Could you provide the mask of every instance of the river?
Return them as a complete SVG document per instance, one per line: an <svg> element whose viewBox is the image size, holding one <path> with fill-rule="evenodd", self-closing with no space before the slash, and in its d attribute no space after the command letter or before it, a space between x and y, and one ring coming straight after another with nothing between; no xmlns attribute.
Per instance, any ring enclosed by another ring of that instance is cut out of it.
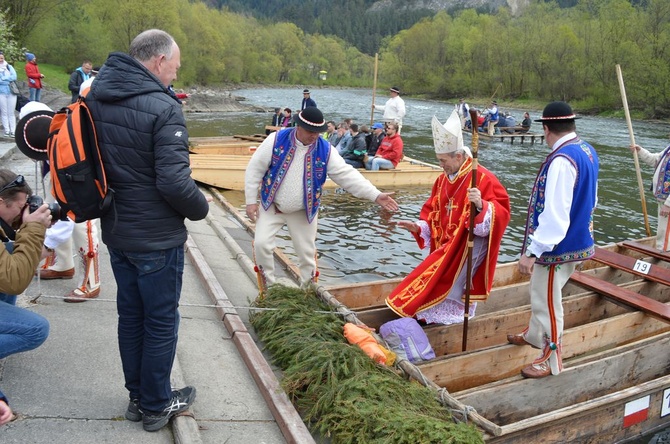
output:
<svg viewBox="0 0 670 444"><path fill-rule="evenodd" d="M420 188L392 189L401 208L399 213L391 215L367 201L362 201L341 190L325 193L319 219L319 232L317 240L322 283L359 282L406 275L424 256L407 231L395 228L391 221L415 219L430 190ZM577 121L577 133L596 148L600 158L598 208L594 218L596 241L599 245L646 236L638 186L632 154L627 147L630 141L625 120L585 116ZM518 259L523 236L528 197L540 164L550 150L544 143L536 145L480 140L479 162L495 173L507 189L511 199L512 216L501 246L500 262L510 262ZM453 103L405 98L407 111L402 130L405 154L427 162L435 162L430 121L435 114L443 123L453 108ZM240 113L192 113L187 115L189 134L193 136L210 136L263 133L273 113L244 112ZM370 122L371 91L355 89L312 89L312 96L327 119L338 122L347 117L366 124ZM303 89L258 88L235 91L235 95L245 97L247 103L272 109L276 106L299 109ZM670 124L640 121L633 121L636 142L653 152L667 147ZM651 167L641 165L651 229L655 234L656 218L656 203L648 190L653 172ZM242 192L225 192L226 199L243 209ZM286 232L282 232L279 243L290 256L293 252ZM508 111L520 121L525 110L501 107L501 111ZM534 122L530 132L541 132L540 124ZM383 104L388 97L377 95L377 104ZM531 119L539 118L542 112L530 111ZM375 119L379 120L382 115L375 113Z"/></svg>

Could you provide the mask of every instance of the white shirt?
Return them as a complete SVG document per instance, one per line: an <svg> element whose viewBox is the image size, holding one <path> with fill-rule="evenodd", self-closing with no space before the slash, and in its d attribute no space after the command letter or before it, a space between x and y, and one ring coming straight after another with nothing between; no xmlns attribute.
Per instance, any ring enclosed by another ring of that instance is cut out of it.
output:
<svg viewBox="0 0 670 444"><path fill-rule="evenodd" d="M646 164L656 168L655 169L652 184L657 185L659 177L663 168L658 167L664 150L657 153L652 154L647 149L641 148L638 152L639 159ZM670 194L662 204L665 205L670 206Z"/></svg>
<svg viewBox="0 0 670 444"><path fill-rule="evenodd" d="M296 145L295 156L276 194L273 202L280 211L287 213L304 210L304 187L303 183L304 169L304 160L308 147L304 145L296 138ZM328 163L326 169L327 175L341 187L355 196L360 198L364 198L374 202L381 193L378 189L367 180L358 170L347 164L337 151L331 147ZM278 131L269 135L261 144L252 156L247 167L245 175L245 199L246 205L257 204L260 185L263 177L271 165L272 151Z"/></svg>
<svg viewBox="0 0 670 444"><path fill-rule="evenodd" d="M388 121L393 121L398 123L402 123L402 120L406 113L406 110L404 100L398 95L387 100L386 105L375 105L375 110L380 110L384 112L383 116L383 120Z"/></svg>

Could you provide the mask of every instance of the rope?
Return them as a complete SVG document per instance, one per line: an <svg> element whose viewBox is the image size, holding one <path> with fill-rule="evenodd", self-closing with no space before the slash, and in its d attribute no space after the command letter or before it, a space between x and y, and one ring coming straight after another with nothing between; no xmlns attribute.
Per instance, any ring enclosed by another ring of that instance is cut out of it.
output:
<svg viewBox="0 0 670 444"><path fill-rule="evenodd" d="M463 409L456 409L452 408L448 409L452 412L452 415L460 415L460 419L454 416L454 420L458 422L463 422L467 424L468 420L468 416L478 413L474 407L467 405L465 405ZM448 393L445 388L441 388L438 392L439 396L439 402L444 405L447 405L447 400L445 399Z"/></svg>
<svg viewBox="0 0 670 444"><path fill-rule="evenodd" d="M247 306L222 305L202 304L185 303L180 302L179 307L206 308L219 308L260 311L277 311L282 310L277 308L270 308ZM31 303L36 304L39 298L62 300L67 298L63 296L48 295L43 293L38 293L37 295L33 296L26 294L24 296L29 297ZM86 301L95 302L104 302L117 303L116 299L107 299L98 297L91 299L81 298ZM326 314L332 314L343 315L345 314L333 311L314 310L313 313ZM66 299L72 299L70 296Z"/></svg>

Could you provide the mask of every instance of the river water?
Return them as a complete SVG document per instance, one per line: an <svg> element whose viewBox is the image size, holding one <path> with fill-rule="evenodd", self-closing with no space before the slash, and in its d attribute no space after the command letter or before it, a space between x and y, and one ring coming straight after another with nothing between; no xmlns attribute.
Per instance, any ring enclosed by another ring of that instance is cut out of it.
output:
<svg viewBox="0 0 670 444"><path fill-rule="evenodd" d="M414 221L431 190L426 188L400 188L392 190L401 208L399 213L389 214L367 201L360 200L341 190L325 192L319 219L319 231L317 242L322 283L359 282L406 275L425 257L409 234L389 222L405 219ZM600 157L599 200L594 222L597 243L601 245L646 236L639 191L632 154L627 147L631 141L625 120L584 117L576 121L578 134L595 147ZM501 246L500 262L510 262L518 259L523 236L528 197L540 164L550 150L544 143L536 145L479 140L479 162L495 173L507 189L511 199L512 216ZM402 131L405 153L409 156L435 164L432 142L431 121L434 114L444 123L455 104L428 100L406 99L407 112ZM265 126L271 121L272 113L245 112L241 113L192 113L187 115L189 134L193 136L210 136L263 133ZM312 91L312 96L327 119L338 122L349 116L360 124L369 124L372 95L370 90L349 89L345 90L320 89ZM259 89L236 90L248 103L272 110L275 106L300 109L302 89ZM667 147L670 124L638 121L633 121L636 142L654 153ZM656 203L648 190L653 172L651 167L641 165L651 229L655 234L656 218ZM226 198L241 209L244 203L242 192L224 192ZM293 252L287 235L284 231L278 242L290 256ZM521 120L524 109L502 108ZM530 132L541 132L540 124L534 122ZM539 118L542 112L530 110L531 118ZM388 97L377 95L377 104L383 104ZM382 115L375 113L375 119L379 120Z"/></svg>

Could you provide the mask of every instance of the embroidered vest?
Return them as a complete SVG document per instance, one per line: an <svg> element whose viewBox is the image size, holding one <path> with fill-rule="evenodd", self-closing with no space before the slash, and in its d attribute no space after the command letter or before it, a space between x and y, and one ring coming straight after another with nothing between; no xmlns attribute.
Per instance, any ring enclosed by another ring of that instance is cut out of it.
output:
<svg viewBox="0 0 670 444"><path fill-rule="evenodd" d="M303 189L304 203L307 219L311 223L319 209L323 185L327 177L327 167L330 151L330 144L319 136L315 145L309 147L304 159ZM270 166L263 178L261 189L261 203L266 211L272 203L277 193L295 156L296 144L295 137L296 129L278 131L273 149Z"/></svg>
<svg viewBox="0 0 670 444"><path fill-rule="evenodd" d="M670 193L670 146L668 146L662 154L656 168L658 175L656 183L652 183L652 190L655 197L660 201L665 201Z"/></svg>
<svg viewBox="0 0 670 444"><path fill-rule="evenodd" d="M577 179L573 189L573 200L570 212L570 224L565 237L552 251L543 253L536 263L548 265L565 262L581 261L594 256L593 218L596 202L596 190L599 162L596 151L587 143L578 139L573 139L557 149L549 155L541 166L531 194L524 244L527 247L530 243L529 236L534 233L538 225L538 219L545 207L545 192L548 169L552 161L561 156L570 161L577 171Z"/></svg>

